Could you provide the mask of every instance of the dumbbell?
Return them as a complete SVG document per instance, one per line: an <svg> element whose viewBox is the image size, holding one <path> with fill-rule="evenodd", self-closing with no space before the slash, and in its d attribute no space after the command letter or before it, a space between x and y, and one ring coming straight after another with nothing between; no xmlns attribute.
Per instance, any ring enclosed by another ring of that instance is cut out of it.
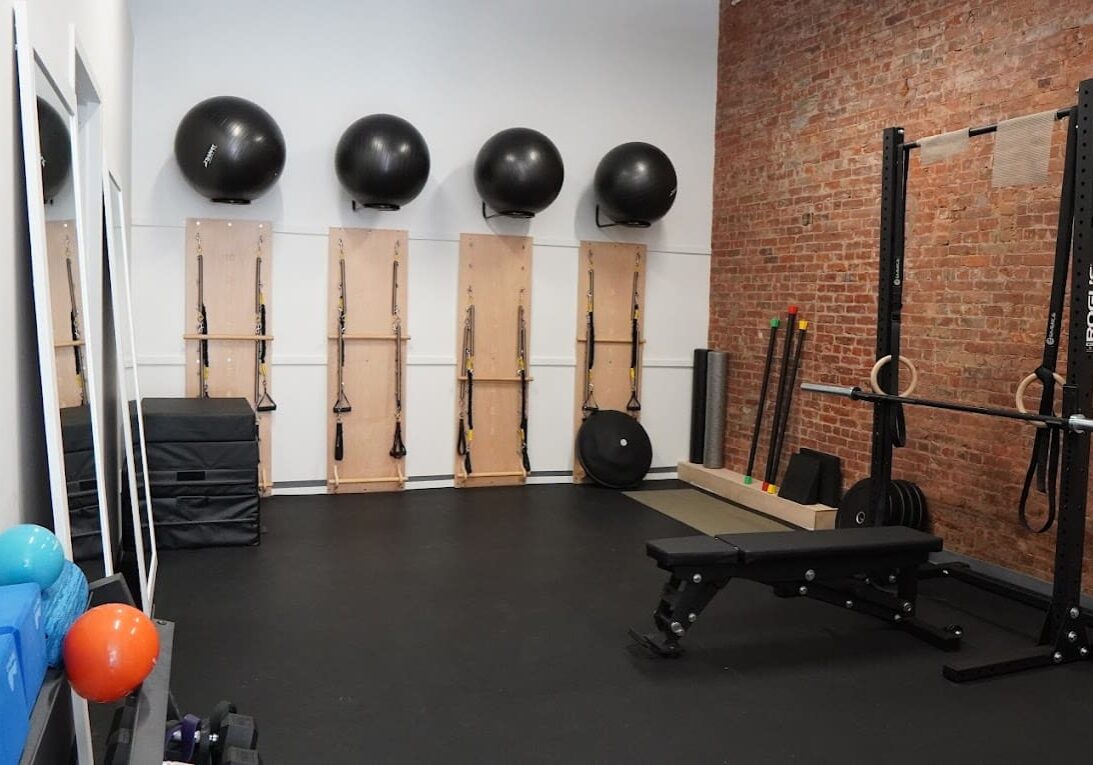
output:
<svg viewBox="0 0 1093 765"><path fill-rule="evenodd" d="M237 747L227 747L224 751L217 765L261 765L262 761L260 756L256 750L252 749L244 749Z"/></svg>
<svg viewBox="0 0 1093 765"><path fill-rule="evenodd" d="M189 714L182 722L169 727L167 751L197 765L215 765L223 760L223 753L227 748L252 749L257 745L257 730L253 716L235 714L235 706L227 702L220 702L209 719L201 720Z"/></svg>
<svg viewBox="0 0 1093 765"><path fill-rule="evenodd" d="M111 733L107 741L107 746L103 763L107 765L127 765L130 761L132 728L121 728Z"/></svg>

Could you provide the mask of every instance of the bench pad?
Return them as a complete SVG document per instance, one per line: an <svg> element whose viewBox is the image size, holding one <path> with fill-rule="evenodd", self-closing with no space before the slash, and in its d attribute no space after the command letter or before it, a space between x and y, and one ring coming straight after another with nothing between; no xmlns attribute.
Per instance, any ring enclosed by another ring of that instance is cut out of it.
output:
<svg viewBox="0 0 1093 765"><path fill-rule="evenodd" d="M928 553L942 551L942 540L932 535L902 526L889 526L810 531L767 532L720 535L716 537L694 536L647 541L647 553L663 567L736 565L763 562L787 561L831 557L880 557L898 554L921 554L924 558Z"/></svg>

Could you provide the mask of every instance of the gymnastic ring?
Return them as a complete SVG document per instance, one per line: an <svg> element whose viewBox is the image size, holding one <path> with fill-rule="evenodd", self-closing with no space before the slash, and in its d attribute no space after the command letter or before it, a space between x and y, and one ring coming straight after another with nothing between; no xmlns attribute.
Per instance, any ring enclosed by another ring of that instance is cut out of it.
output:
<svg viewBox="0 0 1093 765"><path fill-rule="evenodd" d="M1022 413L1029 413L1024 404L1024 395L1029 385L1039 379L1036 373L1032 372L1022 379L1017 388L1015 396L1017 410ZM1061 386L1065 385L1065 379L1058 372L1053 372L1052 375L1056 383ZM1044 422L1032 422L1035 427L1042 428L1047 426Z"/></svg>
<svg viewBox="0 0 1093 765"><path fill-rule="evenodd" d="M892 360L892 355L886 355L876 361L871 370L870 377L870 382L873 392L879 394L885 394L886 392L882 390L879 384L879 371ZM908 387L897 395L904 397L911 395L917 386L918 378L917 367L905 356L900 356L899 362L907 367L911 374L911 381Z"/></svg>

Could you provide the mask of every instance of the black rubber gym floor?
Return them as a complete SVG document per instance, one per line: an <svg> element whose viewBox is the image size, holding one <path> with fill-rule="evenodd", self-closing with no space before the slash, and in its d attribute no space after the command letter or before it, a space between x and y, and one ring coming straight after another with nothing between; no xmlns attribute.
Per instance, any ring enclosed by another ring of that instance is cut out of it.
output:
<svg viewBox="0 0 1093 765"><path fill-rule="evenodd" d="M177 621L172 688L182 709L205 715L224 696L258 719L262 756L267 764L470 762L738 763L1023 762L1088 758L1088 725L1093 716L1093 666L1076 664L958 687L942 678L944 653L867 617L803 599L784 601L751 582L731 582L684 641L689 652L679 660L657 660L630 646L627 627L647 628L665 576L643 552L645 539L693 533L690 529L616 492L571 485L493 489L411 491L398 494L275 498L264 503L262 547L161 552L156 615ZM923 614L966 627L965 653L1007 645L1024 648L1039 625L1036 612L949 580L924 583Z"/></svg>

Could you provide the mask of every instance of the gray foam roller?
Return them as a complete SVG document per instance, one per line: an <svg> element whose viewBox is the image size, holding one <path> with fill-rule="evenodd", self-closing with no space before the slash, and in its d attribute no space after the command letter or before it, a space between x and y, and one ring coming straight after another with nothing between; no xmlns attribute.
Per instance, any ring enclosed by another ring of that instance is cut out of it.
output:
<svg viewBox="0 0 1093 765"><path fill-rule="evenodd" d="M728 367L728 353L717 351L710 351L707 358L706 402L706 415L703 466L709 468L724 468L725 405L725 396Z"/></svg>

